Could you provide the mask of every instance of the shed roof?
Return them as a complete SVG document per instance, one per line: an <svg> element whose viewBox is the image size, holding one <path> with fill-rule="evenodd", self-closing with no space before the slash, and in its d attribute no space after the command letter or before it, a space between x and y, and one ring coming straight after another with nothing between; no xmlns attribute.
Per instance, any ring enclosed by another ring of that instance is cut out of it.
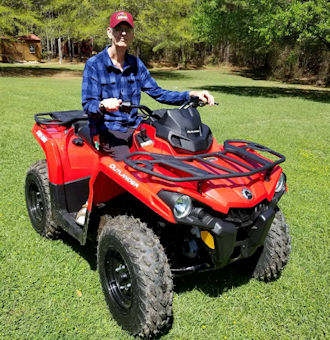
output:
<svg viewBox="0 0 330 340"><path fill-rule="evenodd" d="M41 41L41 39L37 36L34 34L30 34L26 35L23 35L17 38L18 40L22 40L37 41Z"/></svg>

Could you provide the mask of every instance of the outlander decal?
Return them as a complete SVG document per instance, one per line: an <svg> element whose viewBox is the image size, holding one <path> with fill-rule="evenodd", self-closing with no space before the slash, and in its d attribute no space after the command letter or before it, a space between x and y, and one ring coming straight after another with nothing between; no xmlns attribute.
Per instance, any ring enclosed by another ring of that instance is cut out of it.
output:
<svg viewBox="0 0 330 340"><path fill-rule="evenodd" d="M128 182L128 183L137 188L139 187L139 184L131 178L124 173L118 168L117 169L116 165L113 163L109 165L109 168L112 170Z"/></svg>

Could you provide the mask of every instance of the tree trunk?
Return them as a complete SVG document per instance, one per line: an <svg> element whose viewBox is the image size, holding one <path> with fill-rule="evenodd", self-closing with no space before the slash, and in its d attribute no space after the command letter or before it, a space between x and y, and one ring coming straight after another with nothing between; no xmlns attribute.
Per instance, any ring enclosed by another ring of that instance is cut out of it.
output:
<svg viewBox="0 0 330 340"><path fill-rule="evenodd" d="M230 45L228 42L225 50L225 63L229 63L230 57Z"/></svg>
<svg viewBox="0 0 330 340"><path fill-rule="evenodd" d="M185 46L181 46L181 57L182 61L181 61L183 64L185 69L187 63L186 60L185 52L184 47Z"/></svg>
<svg viewBox="0 0 330 340"><path fill-rule="evenodd" d="M47 55L47 59L49 62L50 58L50 54L51 54L50 48L50 44L48 32L46 32L46 41Z"/></svg>
<svg viewBox="0 0 330 340"><path fill-rule="evenodd" d="M52 53L52 58L55 58L56 56L56 49L55 38L53 38L51 39Z"/></svg>
<svg viewBox="0 0 330 340"><path fill-rule="evenodd" d="M68 43L67 41L68 47L68 51L70 62L72 62L72 49L71 40L68 36Z"/></svg>
<svg viewBox="0 0 330 340"><path fill-rule="evenodd" d="M72 60L74 59L75 53L74 47L75 48L74 44L74 40L72 38L71 42L71 46Z"/></svg>
<svg viewBox="0 0 330 340"><path fill-rule="evenodd" d="M50 42L50 50L51 54L50 55L52 59L54 53L53 48L53 40L51 37Z"/></svg>
<svg viewBox="0 0 330 340"><path fill-rule="evenodd" d="M78 50L79 60L81 63L82 59L81 50L80 42L78 42Z"/></svg>
<svg viewBox="0 0 330 340"><path fill-rule="evenodd" d="M59 64L62 64L63 55L62 54L61 41L61 37L59 37L58 40L58 52L59 60Z"/></svg>

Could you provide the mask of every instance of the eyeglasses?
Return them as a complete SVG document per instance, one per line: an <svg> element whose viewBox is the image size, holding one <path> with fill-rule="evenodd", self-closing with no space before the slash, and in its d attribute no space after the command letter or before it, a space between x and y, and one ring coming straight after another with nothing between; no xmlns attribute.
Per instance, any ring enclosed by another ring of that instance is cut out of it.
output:
<svg viewBox="0 0 330 340"><path fill-rule="evenodd" d="M129 33L133 32L133 28L131 27L114 27L113 30L114 31L118 33L124 33L122 32Z"/></svg>

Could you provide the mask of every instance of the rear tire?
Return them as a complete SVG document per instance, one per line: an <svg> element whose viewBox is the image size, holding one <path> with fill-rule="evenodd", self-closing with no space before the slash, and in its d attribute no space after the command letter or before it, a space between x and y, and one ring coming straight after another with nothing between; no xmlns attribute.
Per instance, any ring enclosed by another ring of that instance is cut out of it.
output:
<svg viewBox="0 0 330 340"><path fill-rule="evenodd" d="M106 301L114 318L122 328L137 336L150 337L159 333L162 329L170 324L172 316L173 285L171 272L166 255L159 240L147 226L139 220L132 217L122 215L112 218L106 215L102 230L99 235L98 251L97 256L100 280Z"/></svg>
<svg viewBox="0 0 330 340"><path fill-rule="evenodd" d="M48 169L46 160L40 160L32 165L27 172L25 184L25 196L27 209L32 225L37 232L44 237L51 239L56 238L60 232L60 228L56 226L52 218L51 203L49 186Z"/></svg>
<svg viewBox="0 0 330 340"><path fill-rule="evenodd" d="M275 215L274 219L264 243L264 246L256 265L253 273L253 277L259 280L266 281L277 279L288 261L291 250L291 238L289 234L289 228L286 223L285 218L282 212L278 209Z"/></svg>

